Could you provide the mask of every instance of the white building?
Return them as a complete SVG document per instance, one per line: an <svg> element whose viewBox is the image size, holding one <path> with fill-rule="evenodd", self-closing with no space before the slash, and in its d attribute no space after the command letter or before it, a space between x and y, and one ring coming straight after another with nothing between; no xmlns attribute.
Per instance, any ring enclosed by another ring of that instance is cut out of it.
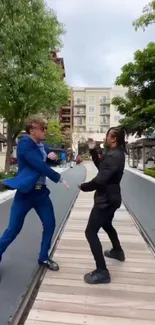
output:
<svg viewBox="0 0 155 325"><path fill-rule="evenodd" d="M105 138L107 130L112 126L117 126L121 117L116 107L111 104L112 99L115 97L124 97L128 90L129 89L119 86L109 88L72 88L73 108L73 148L77 153L78 147L78 142L81 141L88 140L88 138L93 138L97 141L103 141Z"/></svg>

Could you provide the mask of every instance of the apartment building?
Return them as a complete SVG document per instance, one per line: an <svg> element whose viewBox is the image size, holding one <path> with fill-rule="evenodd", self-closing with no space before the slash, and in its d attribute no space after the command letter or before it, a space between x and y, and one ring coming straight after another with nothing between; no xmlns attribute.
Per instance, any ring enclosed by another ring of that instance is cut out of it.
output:
<svg viewBox="0 0 155 325"><path fill-rule="evenodd" d="M72 88L73 106L73 138L74 146L77 151L78 142L86 140L91 137L95 139L100 142L104 139L107 131L111 126L115 126L119 125L119 120L122 118L115 106L111 104L112 98L119 96L124 98L127 91L127 89L120 86L116 86L111 88Z"/></svg>

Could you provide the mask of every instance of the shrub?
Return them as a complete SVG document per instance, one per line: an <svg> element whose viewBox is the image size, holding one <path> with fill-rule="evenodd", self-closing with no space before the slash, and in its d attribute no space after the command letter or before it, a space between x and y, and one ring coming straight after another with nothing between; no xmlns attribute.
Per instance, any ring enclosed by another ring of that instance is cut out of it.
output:
<svg viewBox="0 0 155 325"><path fill-rule="evenodd" d="M155 178L155 168L153 167L154 168L150 168L146 169L148 168L144 169L144 174L152 177Z"/></svg>
<svg viewBox="0 0 155 325"><path fill-rule="evenodd" d="M0 188L0 192L3 192L7 189L1 182L2 181L6 179L11 178L15 176L16 176L17 172L16 168L15 170L12 170L8 173L3 172L5 171L0 171Z"/></svg>

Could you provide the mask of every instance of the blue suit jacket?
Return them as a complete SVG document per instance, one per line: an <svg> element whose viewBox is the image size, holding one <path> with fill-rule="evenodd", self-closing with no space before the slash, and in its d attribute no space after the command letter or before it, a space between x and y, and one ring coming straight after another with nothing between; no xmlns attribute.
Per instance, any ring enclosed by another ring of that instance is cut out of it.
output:
<svg viewBox="0 0 155 325"><path fill-rule="evenodd" d="M50 159L49 159L45 162L44 163L43 158L40 150L35 142L28 136L24 136L19 142L17 148L18 173L17 174L14 178L3 181L3 184L11 189L16 189L23 193L27 193L33 189L39 178L42 175L46 176L51 180L56 183L60 181L61 175L50 168ZM45 144L44 146L45 150L47 154L51 151L49 149Z"/></svg>

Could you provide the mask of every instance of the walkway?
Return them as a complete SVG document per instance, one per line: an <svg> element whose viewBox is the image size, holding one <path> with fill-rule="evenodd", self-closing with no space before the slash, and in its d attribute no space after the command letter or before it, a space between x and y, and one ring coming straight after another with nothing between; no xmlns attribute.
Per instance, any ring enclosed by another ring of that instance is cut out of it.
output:
<svg viewBox="0 0 155 325"><path fill-rule="evenodd" d="M126 254L126 262L122 263L115 261L107 260L108 267L111 273L112 283L105 285L96 285L92 286L88 285L83 282L83 275L88 272L94 269L94 262L84 235L85 228L92 205L93 193L84 193L80 192L60 241L54 257L60 265L61 269L59 273L47 272L45 277L42 283L36 299L27 319L25 325L91 325L151 325L155 324L155 260L128 213L123 205L116 214L114 223L119 233L120 238ZM96 170L92 163L88 163L87 166L88 175L87 180L95 176ZM109 248L109 241L107 236L102 230L100 236L104 248Z"/></svg>

